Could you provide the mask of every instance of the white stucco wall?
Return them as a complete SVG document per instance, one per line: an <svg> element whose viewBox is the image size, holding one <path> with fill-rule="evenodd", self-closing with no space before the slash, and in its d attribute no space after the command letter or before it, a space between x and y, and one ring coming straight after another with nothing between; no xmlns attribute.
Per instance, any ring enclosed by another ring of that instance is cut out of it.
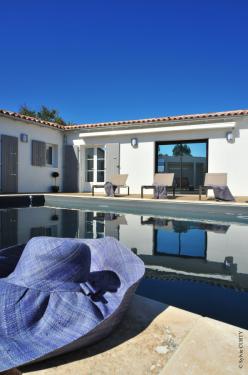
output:
<svg viewBox="0 0 248 375"><path fill-rule="evenodd" d="M181 131L131 135L132 134L112 135L114 132L109 132L110 136L96 136L88 138L78 137L82 130L66 132L67 139L67 143L81 145L80 150L80 167L79 180L80 191L89 191L91 187L90 184L85 182L85 159L84 157L85 147L102 145L113 142L120 143L120 173L126 173L129 175L127 183L130 187L131 193L139 194L141 185L152 183L155 167L155 142L160 141L175 141L180 140L187 141L201 139L208 139L209 143L208 156L208 172L224 172L228 173L228 184L231 190L234 195L244 196L248 196L248 188L247 157L246 153L248 144L248 119L244 118L242 119L237 119L234 134L234 142L230 143L226 140L226 129L196 130L193 125L191 131ZM19 138L18 192L45 192L49 191L53 181L51 177L51 172L55 170L59 170L60 176L57 182L62 187L62 155L63 133L59 130L24 122L23 121L0 117L0 134L15 136ZM48 166L42 167L31 166L31 140L39 140L48 143L58 145L58 168ZM29 138L29 143L24 143L20 141L20 133L28 134ZM133 148L130 143L132 137L138 137L138 148ZM1 185L1 173L0 175L0 187Z"/></svg>
<svg viewBox="0 0 248 375"><path fill-rule="evenodd" d="M130 143L121 143L120 148L120 173L127 174L129 175L127 183L130 187L130 193L140 193L140 185L148 185L153 183L153 179L155 164L154 162L155 158L155 147L154 142L147 141L145 142L140 142L137 148L133 148Z"/></svg>
<svg viewBox="0 0 248 375"><path fill-rule="evenodd" d="M153 246L153 229L152 225L141 225L141 220L140 216L136 215L129 214L125 214L125 218L128 225L120 225L120 231L119 240L129 248L136 248L139 253L150 255L152 254Z"/></svg>
<svg viewBox="0 0 248 375"><path fill-rule="evenodd" d="M248 231L246 225L239 225L231 224L228 230L225 234L221 234L212 232L208 232L208 246L207 257L208 261L212 261L217 262L224 263L225 257L233 257L233 261L237 266L237 272L246 274L248 269L248 249L247 245L248 241Z"/></svg>
<svg viewBox="0 0 248 375"><path fill-rule="evenodd" d="M212 136L209 140L209 164L208 166L209 172L228 172L228 184L233 194L241 196L248 196L248 169L247 165L248 153L247 155L248 147L248 120L243 120L238 122L235 131L234 130L235 139L233 143L227 142L225 138L218 136Z"/></svg>
<svg viewBox="0 0 248 375"><path fill-rule="evenodd" d="M248 145L248 119L236 119L236 126L234 130L234 142L230 143L226 140L227 129L222 129L196 130L192 124L192 130L185 131L165 132L145 134L129 135L115 135L103 136L86 138L78 137L82 130L75 132L67 133L68 144L82 144L82 153L85 146L103 145L108 143L115 142L120 143L120 173L128 173L129 177L127 182L130 187L131 193L139 194L141 185L152 183L155 166L155 142L162 141L176 141L180 140L187 141L200 139L208 139L209 143L208 158L208 172L228 173L228 184L233 194L237 196L248 196L247 149ZM132 137L138 137L138 148L133 148L130 143ZM81 180L81 191L89 190L89 186ZM81 179L84 174L85 163L82 157L83 162L80 167L81 173Z"/></svg>
<svg viewBox="0 0 248 375"><path fill-rule="evenodd" d="M54 181L51 176L51 172L56 171L60 172L60 176L55 183L61 187L62 175L62 156L63 132L49 127L41 126L30 123L26 123L22 121L9 119L10 118L0 117L0 135L6 135L18 137L18 192L46 192L50 191L50 186L54 184ZM56 168L49 166L40 167L31 165L31 154L32 140L36 140L46 142L46 143L58 145L58 168ZM20 141L20 134L23 133L28 134L29 139L27 144ZM1 172L0 174L0 188L1 186ZM0 151L0 158L1 156L1 149Z"/></svg>

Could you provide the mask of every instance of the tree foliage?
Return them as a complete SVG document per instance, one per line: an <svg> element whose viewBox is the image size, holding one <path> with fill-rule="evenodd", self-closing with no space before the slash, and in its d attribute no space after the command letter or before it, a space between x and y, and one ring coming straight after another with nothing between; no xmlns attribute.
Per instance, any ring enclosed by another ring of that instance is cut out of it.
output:
<svg viewBox="0 0 248 375"><path fill-rule="evenodd" d="M178 144L176 145L175 145L172 151L173 155L176 156L180 156L187 155L191 156L191 151L190 147L186 144Z"/></svg>
<svg viewBox="0 0 248 375"><path fill-rule="evenodd" d="M33 110L29 108L25 105L22 105L19 110L19 113L23 115L33 117L38 117L35 115L37 115L36 111Z"/></svg>
<svg viewBox="0 0 248 375"><path fill-rule="evenodd" d="M65 120L60 116L59 115L59 111L55 109L50 109L46 106L42 105L39 111L36 111L30 108L26 105L22 105L20 108L19 113L23 115L37 118L42 120L51 122L55 122L62 125L66 125L67 124ZM67 123L70 124L72 123Z"/></svg>

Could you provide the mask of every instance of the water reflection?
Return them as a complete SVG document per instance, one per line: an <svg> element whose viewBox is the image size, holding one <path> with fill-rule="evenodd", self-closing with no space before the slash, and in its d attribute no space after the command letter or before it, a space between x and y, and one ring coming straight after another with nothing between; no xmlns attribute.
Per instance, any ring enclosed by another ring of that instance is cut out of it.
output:
<svg viewBox="0 0 248 375"><path fill-rule="evenodd" d="M193 257L206 258L207 248L207 232L212 231L216 233L226 233L230 225L225 225L206 223L195 222L191 221L167 219L163 218L156 218L150 217L147 219L141 218L141 225L152 225L154 229L154 245L153 249L155 254L165 254L178 256Z"/></svg>
<svg viewBox="0 0 248 375"><path fill-rule="evenodd" d="M31 237L44 235L48 236L88 238L100 238L106 236L112 236L124 243L142 258L146 266L146 277L164 280L171 278L193 280L203 280L209 283L248 290L248 267L247 252L248 230L246 225L225 225L221 223L198 222L165 218L138 216L139 215L68 209L59 209L44 207L28 208L0 210L0 248L4 248L18 244L25 244Z"/></svg>
<svg viewBox="0 0 248 375"><path fill-rule="evenodd" d="M247 254L248 232L248 226L237 224L225 225L221 223L200 222L153 217L128 214L42 207L36 208L27 208L0 210L0 277L4 277L11 267L11 262L5 260L10 258L10 251L15 264L22 251L22 247L15 251L4 248L18 244L25 244L31 237L40 235L77 238L100 238L106 236L113 236L130 248L144 261L146 268L146 277L139 287L137 293L202 315L207 316L246 328L248 328L247 318L248 300L246 291L248 291L248 258Z"/></svg>

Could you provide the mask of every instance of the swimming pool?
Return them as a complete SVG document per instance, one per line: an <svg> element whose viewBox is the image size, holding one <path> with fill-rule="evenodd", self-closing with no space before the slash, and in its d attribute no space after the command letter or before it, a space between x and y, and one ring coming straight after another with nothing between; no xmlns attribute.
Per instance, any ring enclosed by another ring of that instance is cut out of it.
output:
<svg viewBox="0 0 248 375"><path fill-rule="evenodd" d="M44 206L14 209L8 209L0 210L0 248L4 248L12 245L26 243L30 237L44 235L62 237L93 238L100 238L106 236L113 236L129 247L144 261L146 268L146 275L137 292L138 294L206 316L210 317L248 329L247 313L248 309L248 225L245 221L241 222L230 221L204 220L193 218L180 218L171 216L151 215L146 212L142 215L115 209L113 213L109 207L79 209L74 209Z"/></svg>

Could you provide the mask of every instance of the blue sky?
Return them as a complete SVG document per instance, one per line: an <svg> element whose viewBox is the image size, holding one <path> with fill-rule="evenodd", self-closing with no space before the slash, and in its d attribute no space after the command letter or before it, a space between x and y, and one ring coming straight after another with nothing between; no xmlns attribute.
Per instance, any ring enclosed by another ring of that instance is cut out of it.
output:
<svg viewBox="0 0 248 375"><path fill-rule="evenodd" d="M199 157L206 157L207 150L207 146L205 142L201 143L193 143L185 142L185 144L186 144L190 147L192 156ZM167 145L160 145L159 152L160 153L166 155L172 156L173 154L173 149L175 146L175 144L169 145L169 144Z"/></svg>
<svg viewBox="0 0 248 375"><path fill-rule="evenodd" d="M78 123L156 117L177 114L216 111L231 109L248 108L248 76L247 72L248 60L248 24L247 20L248 4L247 0L170 0L89 0L10 0L1 2L0 43L0 107L17 111L22 104L27 104L36 110L42 104L59 109L61 116L67 120Z"/></svg>

